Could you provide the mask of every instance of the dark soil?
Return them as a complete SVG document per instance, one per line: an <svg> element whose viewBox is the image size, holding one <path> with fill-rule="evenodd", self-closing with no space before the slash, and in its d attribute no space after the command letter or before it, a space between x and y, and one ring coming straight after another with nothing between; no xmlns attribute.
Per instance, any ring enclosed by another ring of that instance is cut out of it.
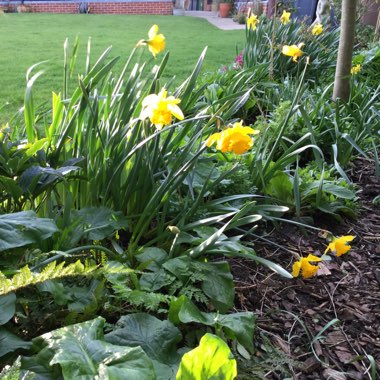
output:
<svg viewBox="0 0 380 380"><path fill-rule="evenodd" d="M351 171L351 178L359 187L358 195L361 203L361 210L357 220L338 222L333 219L320 219L315 221L317 226L330 231L336 236L347 235L355 235L350 252L339 258L335 257L329 262L324 262L316 277L306 280L301 279L287 280L250 261L238 260L231 261L232 270L236 283L236 307L240 310L252 311L258 316L255 340L257 349L256 356L247 361L242 362L238 377L249 379L369 379L374 380L380 377L380 218L379 205L375 205L372 201L380 192L380 180L374 176L374 164L370 160L358 159ZM268 238L282 248L261 242L255 245L256 254L285 266L290 272L294 258L291 252L304 256L310 253L321 256L326 246L326 240L317 233L310 232L306 235L303 231L288 224L272 232ZM375 372L375 363L377 363L377 376Z"/></svg>

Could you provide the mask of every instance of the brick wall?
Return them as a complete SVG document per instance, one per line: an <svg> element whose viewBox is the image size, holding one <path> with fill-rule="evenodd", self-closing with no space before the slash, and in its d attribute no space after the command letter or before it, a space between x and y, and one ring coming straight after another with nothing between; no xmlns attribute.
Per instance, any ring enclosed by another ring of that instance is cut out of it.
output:
<svg viewBox="0 0 380 380"><path fill-rule="evenodd" d="M166 15L172 15L172 1L124 1L103 1L95 2L87 1L91 14L143 14ZM72 1L25 1L25 5L29 7L31 12L36 13L79 13L80 1L76 2Z"/></svg>

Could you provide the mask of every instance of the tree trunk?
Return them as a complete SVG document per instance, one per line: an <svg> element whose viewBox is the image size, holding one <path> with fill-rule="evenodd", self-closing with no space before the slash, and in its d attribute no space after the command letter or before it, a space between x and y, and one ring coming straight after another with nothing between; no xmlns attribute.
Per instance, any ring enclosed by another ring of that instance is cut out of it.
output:
<svg viewBox="0 0 380 380"><path fill-rule="evenodd" d="M339 98L344 101L348 101L350 93L350 80L352 61L353 49L355 33L355 26L356 8L357 0L342 0L342 7L341 28L339 46L333 93L333 100Z"/></svg>

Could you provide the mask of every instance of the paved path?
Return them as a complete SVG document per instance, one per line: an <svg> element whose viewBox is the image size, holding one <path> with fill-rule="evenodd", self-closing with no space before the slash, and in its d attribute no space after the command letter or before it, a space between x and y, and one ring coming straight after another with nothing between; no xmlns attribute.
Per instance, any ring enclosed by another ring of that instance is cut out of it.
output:
<svg viewBox="0 0 380 380"><path fill-rule="evenodd" d="M216 12L198 11L185 11L184 14L186 16L199 17L204 18L210 23L220 29L224 30L228 30L245 29L245 25L238 24L238 23L233 21L232 18L222 18L218 17L218 13Z"/></svg>

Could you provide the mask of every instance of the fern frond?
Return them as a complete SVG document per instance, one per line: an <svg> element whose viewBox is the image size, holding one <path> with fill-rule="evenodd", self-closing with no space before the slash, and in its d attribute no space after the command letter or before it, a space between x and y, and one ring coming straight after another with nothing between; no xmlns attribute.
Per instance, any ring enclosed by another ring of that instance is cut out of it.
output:
<svg viewBox="0 0 380 380"><path fill-rule="evenodd" d="M83 265L79 260L76 262L65 266L65 261L58 264L54 261L45 266L41 272L31 272L28 266L21 268L18 273L14 275L10 280L4 274L0 272L0 296L11 292L16 291L21 288L44 282L44 281L62 278L70 276L87 275L94 272L97 268L97 266Z"/></svg>
<svg viewBox="0 0 380 380"><path fill-rule="evenodd" d="M174 297L160 293L149 292L138 290L133 290L121 285L114 285L113 288L118 299L122 299L126 301L135 307L141 308L141 307L148 311L158 311L161 304L169 304Z"/></svg>

